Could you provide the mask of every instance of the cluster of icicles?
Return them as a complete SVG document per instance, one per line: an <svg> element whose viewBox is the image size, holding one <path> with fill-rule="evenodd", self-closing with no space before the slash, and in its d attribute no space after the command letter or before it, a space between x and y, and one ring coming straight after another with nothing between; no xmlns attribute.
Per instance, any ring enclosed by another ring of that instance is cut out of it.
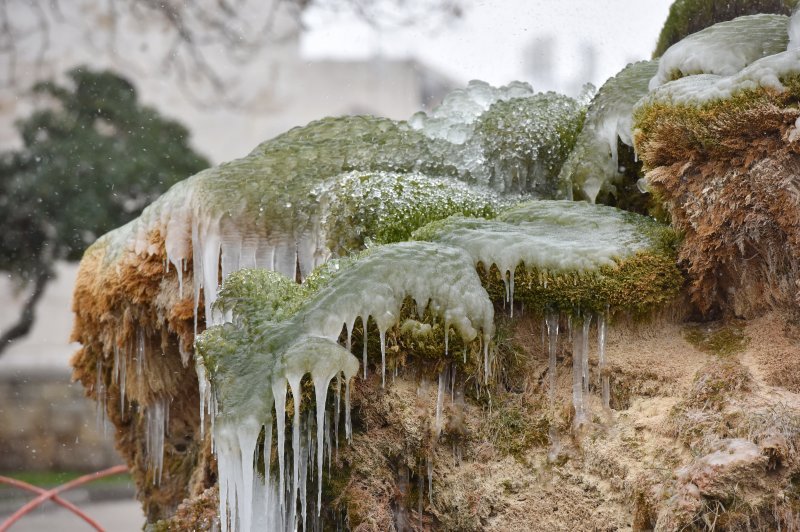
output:
<svg viewBox="0 0 800 532"><path fill-rule="evenodd" d="M546 341L548 353L548 395L551 407L555 406L557 359L560 323L565 321L567 340L572 342L573 379L573 404L575 412L574 424L578 426L591 422L588 400L590 386L589 345L590 330L593 319L592 314L588 313L575 317L568 315L562 318L555 312L550 312L545 316L543 332L547 337ZM605 410L610 409L610 380L607 368L607 362L605 349L607 329L607 317L601 313L596 316L598 363L598 370L600 375L602 404Z"/></svg>
<svg viewBox="0 0 800 532"><path fill-rule="evenodd" d="M494 309L468 254L461 249L425 242L405 242L377 248L336 274L327 286L305 301L298 313L281 321L264 324L259 335L267 339L263 346L256 340L234 358L223 358L214 369L214 387L206 379L206 368L198 363L204 406L213 421L213 440L218 460L221 523L224 531L229 526L241 530L265 527L269 530L294 530L301 520L305 531L307 524L309 472L316 468L317 493L314 520L320 517L325 448L330 456L330 440L338 445L342 381L344 382L346 439L351 435L349 396L350 379L358 372L358 360L351 353L351 337L358 318L364 330L371 317L379 330L381 349L381 383L386 384L386 332L399 324L403 302L409 298L416 302L417 318L429 312L443 321L447 332L451 327L465 342L481 341L484 369L489 370L489 342L493 332ZM315 395L315 421L304 426L301 413L303 376L310 375ZM285 421L287 384L292 397L294 414L291 443L287 450ZM336 379L333 439L329 436L330 422L325 420L330 382ZM316 459L310 467L306 455L312 447L302 433L314 425ZM254 455L263 432L263 477L255 473ZM277 475L270 476L273 422L276 430ZM226 330L218 328L204 334L197 349L205 349L208 334ZM336 342L345 330L346 348ZM219 385L236 379L236 386ZM441 403L436 416L441 420ZM367 370L365 348L364 377Z"/></svg>
<svg viewBox="0 0 800 532"><path fill-rule="evenodd" d="M163 395L156 398L150 405L143 408L145 420L144 426L145 436L145 450L148 469L151 473L153 484L159 484L162 475L165 437L169 422L169 412L171 397ZM114 340L112 375L112 383L118 386L120 397L120 414L124 415L127 404L126 393L129 363L134 364L137 382L141 382L145 375L146 361L149 355L145 332L143 329L137 329L134 339L121 348ZM97 428L107 434L109 423L106 415L107 403L106 399L107 391L104 379L103 358L98 358L96 364L96 373L95 392L98 399L97 410Z"/></svg>

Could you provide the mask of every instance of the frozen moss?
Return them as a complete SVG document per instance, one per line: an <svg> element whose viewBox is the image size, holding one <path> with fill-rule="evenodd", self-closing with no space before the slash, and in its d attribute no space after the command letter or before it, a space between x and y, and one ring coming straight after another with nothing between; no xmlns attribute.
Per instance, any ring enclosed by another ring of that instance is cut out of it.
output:
<svg viewBox="0 0 800 532"><path fill-rule="evenodd" d="M559 187L558 178L562 165L572 149L583 124L585 109L577 100L551 92L496 102L478 118L476 125L476 139L480 143L485 159L484 169L488 174L488 181L494 188L528 194L541 198L552 199L566 196L566 192Z"/></svg>
<svg viewBox="0 0 800 532"><path fill-rule="evenodd" d="M499 209L510 201L491 190L450 179L431 177L417 173L411 174L350 172L336 177L317 188L313 193L324 205L321 223L326 229L328 236L327 247L336 254L345 255L353 251L363 249L367 238L378 244L406 241L413 231L425 224L455 214L470 216L493 217Z"/></svg>
<svg viewBox="0 0 800 532"><path fill-rule="evenodd" d="M681 284L681 277L675 266L675 235L670 229L648 218L609 207L569 201L533 201L503 212L494 220L454 217L431 224L414 233L416 238L434 241L466 249L476 265L480 264L491 295L513 302L517 300L537 310L560 309L568 312L579 310L603 312L607 306L642 313L666 302L675 296Z"/></svg>
<svg viewBox="0 0 800 532"><path fill-rule="evenodd" d="M310 374L316 398L317 470L321 477L325 410L330 381L343 373L346 386L358 370L358 360L336 342L345 330L348 348L356 320L360 317L362 324L373 318L379 331L383 372L386 366L386 331L399 324L405 300L414 300L419 317L427 312L445 324L445 337L451 327L465 343L480 339L487 349L493 330L493 308L468 255L461 249L421 242L387 245L373 250L334 273L294 311L295 293L287 283L269 274L242 272L232 277L233 283L224 286L219 306L231 311L233 321L207 329L195 343L212 384L215 412L214 440L218 450L220 485L220 514L242 522L241 529L249 529L253 508L253 458L262 430L271 434L274 408L280 461L278 480L266 478L263 488L276 499L266 510L268 522L293 522L299 492L305 505L305 492L298 489L302 476L297 467L305 448L300 442L301 380ZM293 399L292 469L291 492L286 492L288 474L283 461L285 411L287 383ZM315 483L321 491L321 478Z"/></svg>
<svg viewBox="0 0 800 532"><path fill-rule="evenodd" d="M471 80L465 89L456 89L446 95L441 104L434 109L428 114L421 112L416 113L409 121L413 128L421 131L430 138L446 140L454 144L464 144L470 139L474 132L474 126L480 115L487 111L494 103L517 98L527 98L536 94L528 83L515 81L506 86L494 87L485 82L477 80Z"/></svg>

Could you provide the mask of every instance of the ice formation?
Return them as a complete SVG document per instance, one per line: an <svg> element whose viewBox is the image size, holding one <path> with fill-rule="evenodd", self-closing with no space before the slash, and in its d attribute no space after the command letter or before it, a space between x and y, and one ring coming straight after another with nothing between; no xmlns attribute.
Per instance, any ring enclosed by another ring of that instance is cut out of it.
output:
<svg viewBox="0 0 800 532"><path fill-rule="evenodd" d="M224 287L218 307L232 311L232 322L207 329L196 342L213 386L215 426L213 435L218 458L220 485L220 515L240 530L250 530L253 516L253 484L260 482L254 468L254 455L262 429L271 435L274 418L276 425L278 460L278 478L272 479L267 467L263 489L275 499L265 510L274 529L295 529L298 494L302 515L306 515L305 476L301 475L301 381L310 373L315 395L316 471L321 476L323 462L325 415L329 385L333 378L343 374L346 388L358 369L358 360L337 342L344 330L349 339L358 318L364 325L372 317L380 333L382 382L385 378L385 333L400 322L402 304L411 297L420 317L426 310L443 322L446 330L452 329L467 343L478 339L487 349L494 327L493 307L468 255L460 249L423 242L408 242L378 247L340 268L318 283L301 302L291 293L268 289L281 285L272 273L261 270L242 270L230 278L235 288ZM287 384L293 398L292 440L287 454L284 422ZM321 495L321 477L317 479L317 513ZM242 301L253 300L253 306L241 306ZM293 464L289 480L288 460ZM271 442L263 448L271 452Z"/></svg>
<svg viewBox="0 0 800 532"><path fill-rule="evenodd" d="M366 239L398 238L430 220L455 213L487 216L503 204L497 195L512 192L529 193L536 185L548 191L554 188L541 183L549 177L533 171L520 188L518 180L481 174L476 170L486 165L482 143L535 145L535 155L553 152L564 158L571 147L569 138L558 135L567 126L576 132L582 116L575 100L552 96L535 95L524 83L498 89L475 82L467 90L453 95L430 119L434 123L472 123L493 112L492 103L512 98L529 102L533 110L525 128L485 132L465 147L441 138L425 125L420 132L405 122L362 116L323 119L290 131L258 146L246 157L204 171L176 185L144 211L137 220L104 236L96 245L108 248L106 263L114 262L125 249L144 256L157 252L162 238L169 266L178 272L182 291L182 274L192 260L194 302L204 299L206 321L211 325L224 319L212 310L220 279L241 268L265 268L281 272L288 277L302 279L334 253L356 252ZM547 166L553 174L560 166L560 160L554 156ZM357 228L350 223L354 215L365 215ZM382 226L387 214L391 226ZM374 211L362 212L368 203Z"/></svg>
<svg viewBox="0 0 800 532"><path fill-rule="evenodd" d="M789 40L789 18L782 15L760 14L740 17L733 20L716 24L689 36L670 47L661 57L657 73L650 82L649 87L652 90L670 81L686 76L702 73L729 76L741 71L746 66L763 57L785 51Z"/></svg>
<svg viewBox="0 0 800 532"><path fill-rule="evenodd" d="M429 222L441 219L455 213L471 216L493 217L502 207L510 204L513 200L485 187L468 185L452 179L431 177L418 173L403 174L387 172L349 172L337 176L319 185L312 193L319 198L322 213L320 222L328 236L327 247L336 255L342 256L365 247L365 238L379 244L406 241L413 230Z"/></svg>
<svg viewBox="0 0 800 532"><path fill-rule="evenodd" d="M658 68L658 61L641 61L627 66L602 86L588 108L584 126L579 135L574 149L562 167L560 177L563 187L567 187L570 193L576 191L588 201L594 202L602 188L612 186L617 182L620 176L618 142L632 147L632 114L635 104L648 93L648 82L655 74Z"/></svg>

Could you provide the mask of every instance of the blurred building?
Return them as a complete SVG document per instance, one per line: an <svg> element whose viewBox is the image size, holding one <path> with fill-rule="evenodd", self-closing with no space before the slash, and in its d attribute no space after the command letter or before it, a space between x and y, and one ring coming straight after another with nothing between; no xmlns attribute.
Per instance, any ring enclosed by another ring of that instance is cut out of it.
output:
<svg viewBox="0 0 800 532"><path fill-rule="evenodd" d="M160 19L141 20L121 10L112 24L109 20L111 10L104 3L85 2L62 6L61 11L73 10L47 19L46 48L39 49L35 32L16 48L13 69L7 64L9 55L0 53L0 75L12 79L14 84L0 85L0 148L8 148L18 142L13 123L15 119L28 114L37 103L26 95L26 89L36 81L58 78L67 70L78 65L111 69L134 83L143 102L186 125L192 133L194 146L215 163L241 157L261 142L289 129L323 117L347 114L372 114L397 119L408 119L413 113L437 103L454 86L451 81L416 61L376 58L362 61L306 60L300 53L301 19L292 2L271 1L279 6L269 30L271 36L257 50L222 44L174 51L173 37ZM11 3L12 17L31 18L29 25L36 29L37 18L23 2ZM252 18L269 9L270 1L261 1L253 6Z"/></svg>

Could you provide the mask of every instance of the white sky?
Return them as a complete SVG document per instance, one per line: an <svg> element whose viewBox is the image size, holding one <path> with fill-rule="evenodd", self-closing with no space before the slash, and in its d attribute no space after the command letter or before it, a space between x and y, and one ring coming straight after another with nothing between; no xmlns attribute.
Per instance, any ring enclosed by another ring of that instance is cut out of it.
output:
<svg viewBox="0 0 800 532"><path fill-rule="evenodd" d="M304 18L308 30L303 37L301 51L306 58L362 58L380 55L387 57L414 57L462 83L472 79L481 79L497 85L517 79L526 80L523 57L526 46L537 37L552 35L556 40L557 74L564 78L569 77L578 58L578 47L582 41L594 44L598 52L595 78L586 80L599 85L634 60L649 59L659 32L667 15L671 0L502 0L490 1L470 0L464 18L433 33L411 28L379 32L347 13L333 13L317 8L309 9ZM559 89L554 87L533 86L536 90Z"/></svg>

